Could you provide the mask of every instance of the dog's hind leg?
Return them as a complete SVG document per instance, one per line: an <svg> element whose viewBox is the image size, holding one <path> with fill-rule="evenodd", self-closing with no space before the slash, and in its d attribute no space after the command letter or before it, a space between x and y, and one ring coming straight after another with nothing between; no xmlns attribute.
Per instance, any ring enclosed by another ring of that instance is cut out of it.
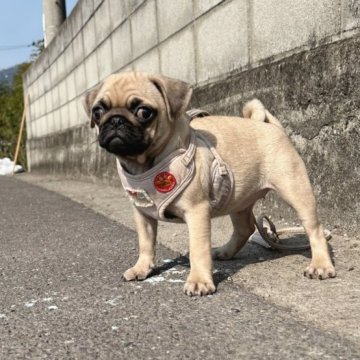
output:
<svg viewBox="0 0 360 360"><path fill-rule="evenodd" d="M294 150L294 154L284 154L276 160L282 162L276 164L276 169L273 173L271 181L273 187L286 202L296 210L308 237L310 242L312 257L311 263L305 270L304 275L310 278L316 278L323 279L331 277L335 277L335 270L330 258L327 242L325 238L323 230L318 218L316 203L304 163L298 154Z"/></svg>
<svg viewBox="0 0 360 360"><path fill-rule="evenodd" d="M254 216L252 212L252 206L250 208L244 211L239 212L230 214L233 226L233 233L229 241L223 246L212 249L212 258L218 260L227 260L233 258L245 244L249 238L255 230L255 223Z"/></svg>

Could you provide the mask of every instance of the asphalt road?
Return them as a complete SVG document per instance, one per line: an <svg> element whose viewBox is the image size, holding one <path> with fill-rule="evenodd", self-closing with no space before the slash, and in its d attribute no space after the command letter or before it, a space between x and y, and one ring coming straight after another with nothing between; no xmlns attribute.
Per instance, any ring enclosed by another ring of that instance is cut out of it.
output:
<svg viewBox="0 0 360 360"><path fill-rule="evenodd" d="M158 247L159 271L150 281L127 283L121 281L121 273L136 261L136 233L64 197L10 177L0 177L0 359L253 359L360 359L360 345L343 339L335 332L323 331L309 323L296 321L287 309L274 306L230 281L226 273L217 272L218 292L214 295L201 298L187 297L181 292L188 270L187 260L162 246Z"/></svg>

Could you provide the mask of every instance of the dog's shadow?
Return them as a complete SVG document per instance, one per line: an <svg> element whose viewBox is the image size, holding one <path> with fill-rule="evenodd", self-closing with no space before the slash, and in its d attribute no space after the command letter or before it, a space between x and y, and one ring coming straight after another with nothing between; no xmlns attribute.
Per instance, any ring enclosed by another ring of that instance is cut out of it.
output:
<svg viewBox="0 0 360 360"><path fill-rule="evenodd" d="M272 260L275 260L286 257L292 257L295 255L299 255L311 260L311 250L282 250L282 251L271 248L265 248L253 242L247 242L247 243L232 260L222 261L215 261L214 266L215 270L214 279L215 284L218 285L224 281L232 280L232 276L245 267L253 264L260 263ZM335 264L334 252L330 244L328 244L331 258L333 263ZM299 240L298 234L288 238L290 245L292 240ZM300 271L304 269L299 269Z"/></svg>
<svg viewBox="0 0 360 360"><path fill-rule="evenodd" d="M189 259L187 255L180 255L175 258L154 268L152 272L151 271L151 276L155 276L167 271L178 266L188 268L190 268L190 264Z"/></svg>
<svg viewBox="0 0 360 360"><path fill-rule="evenodd" d="M281 251L274 249L264 247L252 242L248 242L233 259L222 261L215 261L214 264L215 271L214 276L214 281L216 286L225 281L232 281L233 276L242 269L250 265L269 261L273 261L282 258L295 255L301 255L307 258L311 258L311 250L293 251Z"/></svg>
<svg viewBox="0 0 360 360"><path fill-rule="evenodd" d="M311 259L311 250L285 250L281 251L270 248L266 248L255 243L247 241L247 243L233 259L220 261L216 260L214 262L214 282L216 286L225 281L231 281L233 276L239 271L247 266L254 264L296 255L300 255L309 259ZM188 255L179 255L179 256L155 268L152 273L151 276L160 274L175 267L180 267L188 269L190 268L190 264ZM328 244L332 261L335 265L335 262L333 250L330 244ZM287 238L291 244L292 237ZM297 239L296 234L292 238Z"/></svg>

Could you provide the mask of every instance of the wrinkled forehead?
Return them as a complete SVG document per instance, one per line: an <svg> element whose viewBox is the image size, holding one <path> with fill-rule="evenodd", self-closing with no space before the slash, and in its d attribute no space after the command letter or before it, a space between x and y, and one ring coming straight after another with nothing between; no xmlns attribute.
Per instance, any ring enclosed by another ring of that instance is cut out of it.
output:
<svg viewBox="0 0 360 360"><path fill-rule="evenodd" d="M109 76L105 81L98 96L98 100L103 100L111 107L124 107L129 108L133 102L139 100L153 106L164 104L163 99L159 91L153 82L145 75L137 73L124 73L122 74L117 74Z"/></svg>

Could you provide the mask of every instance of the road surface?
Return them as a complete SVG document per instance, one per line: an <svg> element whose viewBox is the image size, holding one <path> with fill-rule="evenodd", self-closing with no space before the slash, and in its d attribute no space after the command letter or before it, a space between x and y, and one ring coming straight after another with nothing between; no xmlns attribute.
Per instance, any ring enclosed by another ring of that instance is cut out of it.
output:
<svg viewBox="0 0 360 360"><path fill-rule="evenodd" d="M227 273L219 269L215 275L219 290L214 295L200 298L185 296L181 290L189 270L187 259L160 245L157 252L159 267L157 274L147 281L126 283L121 280L121 273L133 264L137 256L136 235L132 230L60 195L11 177L0 177L0 331L0 359L264 359L360 359L360 345L341 336L335 331L324 330L311 323L295 319L288 309L270 303L231 281ZM310 298L303 298L304 303L313 300Z"/></svg>

